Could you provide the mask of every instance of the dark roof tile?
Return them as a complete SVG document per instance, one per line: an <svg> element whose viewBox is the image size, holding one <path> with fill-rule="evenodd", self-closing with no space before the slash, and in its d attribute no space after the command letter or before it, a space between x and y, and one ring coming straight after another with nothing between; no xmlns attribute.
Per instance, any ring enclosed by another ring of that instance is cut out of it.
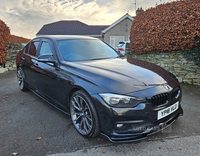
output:
<svg viewBox="0 0 200 156"><path fill-rule="evenodd" d="M58 21L58 22L47 24L42 27L36 35L101 35L101 31L107 28L109 26L103 25L105 26L92 25L88 25L79 21Z"/></svg>

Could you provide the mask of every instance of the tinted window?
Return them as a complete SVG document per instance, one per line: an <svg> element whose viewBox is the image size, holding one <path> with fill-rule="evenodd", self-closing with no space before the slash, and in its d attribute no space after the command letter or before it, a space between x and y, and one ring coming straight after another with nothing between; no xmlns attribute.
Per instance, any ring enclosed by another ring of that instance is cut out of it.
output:
<svg viewBox="0 0 200 156"><path fill-rule="evenodd" d="M37 42L35 41L36 42L31 42L31 44L29 50L29 54L33 56L36 56L36 52L39 44L38 40Z"/></svg>
<svg viewBox="0 0 200 156"><path fill-rule="evenodd" d="M61 41L57 41L59 48L64 60L67 61L77 61L86 60L99 59L114 58L118 56L120 56L116 53L117 52L103 42L99 40L59 40Z"/></svg>
<svg viewBox="0 0 200 156"><path fill-rule="evenodd" d="M46 42L42 42L41 49L40 50L40 54L38 55L48 54L52 54L52 52L50 44Z"/></svg>
<svg viewBox="0 0 200 156"><path fill-rule="evenodd" d="M25 47L25 53L28 53L29 48L30 44L29 42Z"/></svg>

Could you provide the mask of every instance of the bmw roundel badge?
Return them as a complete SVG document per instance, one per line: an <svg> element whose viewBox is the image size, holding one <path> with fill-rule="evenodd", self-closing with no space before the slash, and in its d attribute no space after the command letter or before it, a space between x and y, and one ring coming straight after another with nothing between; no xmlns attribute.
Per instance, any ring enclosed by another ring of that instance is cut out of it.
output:
<svg viewBox="0 0 200 156"><path fill-rule="evenodd" d="M167 85L164 85L164 87L167 91L168 90L171 88Z"/></svg>

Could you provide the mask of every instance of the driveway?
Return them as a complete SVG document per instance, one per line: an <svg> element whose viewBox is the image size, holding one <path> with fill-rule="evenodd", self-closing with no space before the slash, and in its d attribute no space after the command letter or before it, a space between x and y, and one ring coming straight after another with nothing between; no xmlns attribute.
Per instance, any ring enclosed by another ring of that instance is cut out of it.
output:
<svg viewBox="0 0 200 156"><path fill-rule="evenodd" d="M166 129L162 132L153 135L142 141L131 143L113 144L108 141L98 137L91 139L84 138L79 135L74 128L69 116L66 115L53 107L31 92L23 92L18 88L16 76L16 72L14 71L0 75L0 155L5 156L13 155L11 153L18 153L19 156L29 155L33 156L50 155L58 156L59 155L137 155L170 155L172 152L181 155L185 154L194 155L200 153L200 146L199 142L200 138L200 130L199 126L200 120L200 86L193 86L182 84L183 93L183 98L182 105L184 112L184 116L179 118L174 124Z"/></svg>

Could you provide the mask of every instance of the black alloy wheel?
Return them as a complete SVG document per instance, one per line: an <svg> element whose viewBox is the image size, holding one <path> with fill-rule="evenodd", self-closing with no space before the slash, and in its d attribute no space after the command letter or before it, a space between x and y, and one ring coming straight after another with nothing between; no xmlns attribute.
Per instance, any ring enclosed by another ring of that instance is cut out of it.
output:
<svg viewBox="0 0 200 156"><path fill-rule="evenodd" d="M18 84L21 90L23 91L27 91L28 89L27 84L25 80L25 76L23 71L21 67L20 66L17 70L17 76Z"/></svg>
<svg viewBox="0 0 200 156"><path fill-rule="evenodd" d="M100 129L98 117L94 106L88 95L84 92L79 90L80 91L76 91L72 96L70 100L70 112L72 121L77 131L83 136L88 138L98 136L100 133Z"/></svg>

